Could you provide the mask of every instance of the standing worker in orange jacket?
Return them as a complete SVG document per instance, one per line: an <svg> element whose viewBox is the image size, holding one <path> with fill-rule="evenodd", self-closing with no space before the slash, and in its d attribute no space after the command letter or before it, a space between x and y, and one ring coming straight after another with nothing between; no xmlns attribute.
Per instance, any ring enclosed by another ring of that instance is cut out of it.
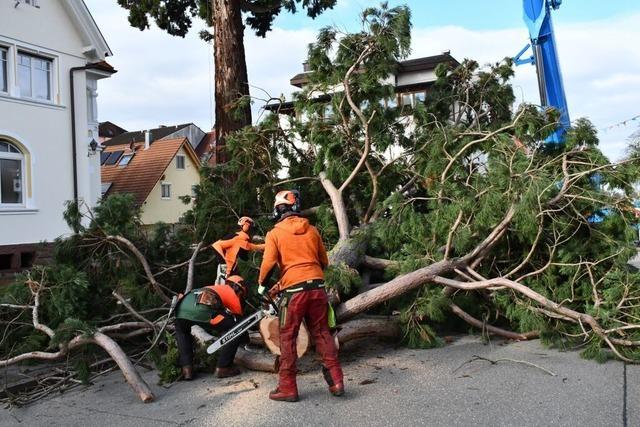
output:
<svg viewBox="0 0 640 427"><path fill-rule="evenodd" d="M175 334L179 355L178 362L181 368L181 375L183 380L191 380L193 376L193 339L191 333L191 326L198 325L209 332L223 333L231 329L237 324L242 313L242 301L246 296L247 290L242 277L235 275L227 278L226 283L222 285L206 286L202 288L194 289L182 297L176 310ZM244 335L236 339L221 349L217 362L216 377L223 378L239 375L240 371L232 365L240 342L248 341L248 336Z"/></svg>
<svg viewBox="0 0 640 427"><path fill-rule="evenodd" d="M224 283L224 279L229 276L238 274L237 268L238 264L238 258L246 259L248 251L264 251L265 244L255 244L251 243L252 233L255 223L251 217L244 216L239 219L238 223L240 230L234 234L228 235L212 244L211 246L224 262L224 272L219 264L216 283Z"/></svg>
<svg viewBox="0 0 640 427"><path fill-rule="evenodd" d="M316 350L322 358L324 377L329 386L329 391L337 397L344 394L343 374L339 361L334 339L329 330L328 321L328 300L324 285L324 269L328 264L327 254L318 230L300 215L299 193L292 191L281 191L276 196L274 204L274 215L278 221L274 228L266 235L266 245L258 281L259 285L258 293L262 295L267 291L265 286L276 264L280 269L279 289L283 296L280 312L280 362L278 387L269 394L271 400L295 402L299 399L296 380L296 340L301 323L305 319L307 327L314 338Z"/></svg>

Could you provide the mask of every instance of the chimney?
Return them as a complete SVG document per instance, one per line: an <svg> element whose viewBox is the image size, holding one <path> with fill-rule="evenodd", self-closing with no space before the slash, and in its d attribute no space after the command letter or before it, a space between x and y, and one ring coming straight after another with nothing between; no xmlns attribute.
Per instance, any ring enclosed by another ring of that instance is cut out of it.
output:
<svg viewBox="0 0 640 427"><path fill-rule="evenodd" d="M149 149L151 141L151 133L149 130L145 130L144 132L145 138L145 144L144 148L145 150Z"/></svg>
<svg viewBox="0 0 640 427"><path fill-rule="evenodd" d="M308 62L304 61L302 65L303 65L303 70L304 72L308 72L310 71L310 67Z"/></svg>

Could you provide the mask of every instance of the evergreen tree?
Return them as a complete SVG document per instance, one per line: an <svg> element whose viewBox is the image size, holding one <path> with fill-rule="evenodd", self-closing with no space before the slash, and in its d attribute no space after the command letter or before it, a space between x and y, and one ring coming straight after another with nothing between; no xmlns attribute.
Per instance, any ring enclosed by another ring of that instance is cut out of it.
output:
<svg viewBox="0 0 640 427"><path fill-rule="evenodd" d="M194 18L199 17L214 29L212 34L205 30L201 31L201 36L208 40L213 39L215 76L215 129L219 145L223 145L226 137L229 133L251 124L251 111L248 99L249 91L248 78L244 46L244 31L243 14L246 14L246 24L259 36L264 37L271 28L276 17L283 11L295 13L300 9L306 11L308 17L315 18L325 10L333 7L337 0L141 0L117 0L119 5L129 10L129 21L131 25L142 30L149 28L149 18L153 19L158 26L172 35L184 37L191 28ZM224 151L219 151L218 161L225 161Z"/></svg>

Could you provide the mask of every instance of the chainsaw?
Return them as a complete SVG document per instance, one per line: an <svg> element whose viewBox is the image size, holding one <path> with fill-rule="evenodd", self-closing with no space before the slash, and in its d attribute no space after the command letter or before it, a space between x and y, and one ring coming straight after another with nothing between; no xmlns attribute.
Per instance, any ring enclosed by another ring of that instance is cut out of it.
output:
<svg viewBox="0 0 640 427"><path fill-rule="evenodd" d="M267 303L256 312L245 319L228 331L221 337L207 348L207 353L212 354L235 339L239 337L257 323L265 317L277 315L278 311L277 307L280 300L276 301L267 296Z"/></svg>

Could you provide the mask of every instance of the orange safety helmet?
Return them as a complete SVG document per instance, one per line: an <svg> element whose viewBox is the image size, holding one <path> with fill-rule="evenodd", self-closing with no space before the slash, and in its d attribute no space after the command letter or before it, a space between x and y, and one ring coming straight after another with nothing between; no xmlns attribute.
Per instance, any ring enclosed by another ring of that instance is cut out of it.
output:
<svg viewBox="0 0 640 427"><path fill-rule="evenodd" d="M237 275L233 275L226 278L226 284L231 287L239 298L244 298L247 294L247 290L243 277Z"/></svg>
<svg viewBox="0 0 640 427"><path fill-rule="evenodd" d="M255 225L255 221L250 217L246 216L244 216L239 219L237 224L240 226L243 231L248 232Z"/></svg>

